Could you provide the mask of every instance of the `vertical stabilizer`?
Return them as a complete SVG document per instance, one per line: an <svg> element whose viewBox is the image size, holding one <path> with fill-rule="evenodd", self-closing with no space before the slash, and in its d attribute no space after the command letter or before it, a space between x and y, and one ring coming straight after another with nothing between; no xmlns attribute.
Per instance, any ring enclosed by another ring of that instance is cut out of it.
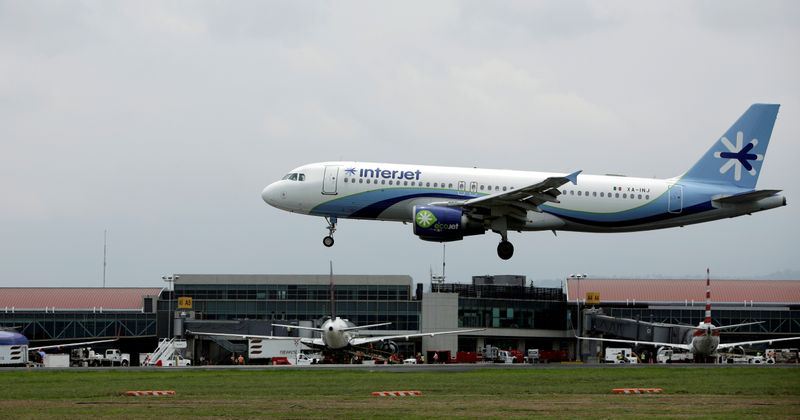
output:
<svg viewBox="0 0 800 420"><path fill-rule="evenodd" d="M713 145L697 163L683 175L684 179L725 184L730 184L743 188L754 189L756 185L767 149L779 108L779 104L753 104Z"/></svg>
<svg viewBox="0 0 800 420"><path fill-rule="evenodd" d="M711 313L711 301L710 278L710 270L711 269L707 268L707 279L706 299L704 324L712 324Z"/></svg>

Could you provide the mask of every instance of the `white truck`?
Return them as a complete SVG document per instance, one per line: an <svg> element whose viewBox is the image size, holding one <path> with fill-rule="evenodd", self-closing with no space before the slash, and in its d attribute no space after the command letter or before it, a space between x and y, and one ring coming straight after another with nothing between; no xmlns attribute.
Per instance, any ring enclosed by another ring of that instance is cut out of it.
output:
<svg viewBox="0 0 800 420"><path fill-rule="evenodd" d="M303 351L313 350L305 345L298 339L291 340L274 340L248 339L248 361L252 364L269 364L273 358L285 358L292 364L312 364L313 358L308 360L308 362L304 359L301 360L300 355L306 356ZM317 357L318 362L322 357Z"/></svg>
<svg viewBox="0 0 800 420"><path fill-rule="evenodd" d="M296 357L296 365L309 365L321 363L323 357L319 354L314 354L298 353Z"/></svg>
<svg viewBox="0 0 800 420"><path fill-rule="evenodd" d="M694 357L693 353L684 351L675 352L673 349L664 347L658 349L656 356L656 363L688 363L693 361Z"/></svg>
<svg viewBox="0 0 800 420"><path fill-rule="evenodd" d="M527 352L525 359L525 363L539 363L540 361L540 354L538 349L528 349Z"/></svg>
<svg viewBox="0 0 800 420"><path fill-rule="evenodd" d="M497 355L497 357L494 361L498 363L511 364L515 363L516 359L516 358L510 351L504 350L498 350Z"/></svg>
<svg viewBox="0 0 800 420"><path fill-rule="evenodd" d="M634 364L638 363L638 359L634 354L631 348L619 348L607 347L605 350L605 354L604 363L613 363L617 364L626 363Z"/></svg>
<svg viewBox="0 0 800 420"><path fill-rule="evenodd" d="M130 354L126 353L121 353L120 349L107 349L104 353L100 353L88 347L79 347L71 350L70 357L70 365L83 367L106 366L121 366L126 367L130 365Z"/></svg>
<svg viewBox="0 0 800 420"><path fill-rule="evenodd" d="M101 359L101 365L108 366L121 366L125 367L130 366L130 353L123 353L118 349L107 349Z"/></svg>

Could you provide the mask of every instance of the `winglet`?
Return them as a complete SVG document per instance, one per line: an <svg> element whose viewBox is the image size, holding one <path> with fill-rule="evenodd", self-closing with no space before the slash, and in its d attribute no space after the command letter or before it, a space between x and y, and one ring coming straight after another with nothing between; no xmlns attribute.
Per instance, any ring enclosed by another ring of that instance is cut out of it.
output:
<svg viewBox="0 0 800 420"><path fill-rule="evenodd" d="M581 169L570 174L564 177L575 185L577 185L577 177L582 171Z"/></svg>

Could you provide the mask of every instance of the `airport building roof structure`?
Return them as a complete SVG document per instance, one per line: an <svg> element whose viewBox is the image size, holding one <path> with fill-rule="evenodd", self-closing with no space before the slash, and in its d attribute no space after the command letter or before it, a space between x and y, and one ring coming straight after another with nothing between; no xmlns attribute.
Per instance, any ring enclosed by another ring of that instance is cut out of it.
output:
<svg viewBox="0 0 800 420"><path fill-rule="evenodd" d="M243 285L247 284L260 285L264 284L271 285L299 284L308 285L330 285L330 276L326 274L322 275L265 275L233 274L176 274L172 277L177 277L175 285L187 285L212 284L216 285L231 284ZM413 285L413 281L410 275L345 275L335 274L332 279L336 285Z"/></svg>
<svg viewBox="0 0 800 420"><path fill-rule="evenodd" d="M601 305L605 303L662 304L666 303L682 305L692 303L696 304L705 303L706 279L614 279L568 278L566 284L567 300L574 303L579 297L583 302L588 292L598 293ZM740 304L795 305L800 304L800 280L722 280L711 278L711 299L713 303L732 304Z"/></svg>
<svg viewBox="0 0 800 420"><path fill-rule="evenodd" d="M162 288L76 288L55 287L51 288L0 288L0 311L93 311L142 311L144 307L144 297L151 296L157 297L161 292Z"/></svg>

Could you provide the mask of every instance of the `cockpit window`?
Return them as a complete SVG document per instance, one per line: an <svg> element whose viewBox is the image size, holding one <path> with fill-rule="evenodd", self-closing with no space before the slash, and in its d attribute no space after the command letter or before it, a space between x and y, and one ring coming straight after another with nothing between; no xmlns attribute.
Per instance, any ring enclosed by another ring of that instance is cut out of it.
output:
<svg viewBox="0 0 800 420"><path fill-rule="evenodd" d="M305 174L299 173L289 173L282 178L282 180L303 181L305 181Z"/></svg>

